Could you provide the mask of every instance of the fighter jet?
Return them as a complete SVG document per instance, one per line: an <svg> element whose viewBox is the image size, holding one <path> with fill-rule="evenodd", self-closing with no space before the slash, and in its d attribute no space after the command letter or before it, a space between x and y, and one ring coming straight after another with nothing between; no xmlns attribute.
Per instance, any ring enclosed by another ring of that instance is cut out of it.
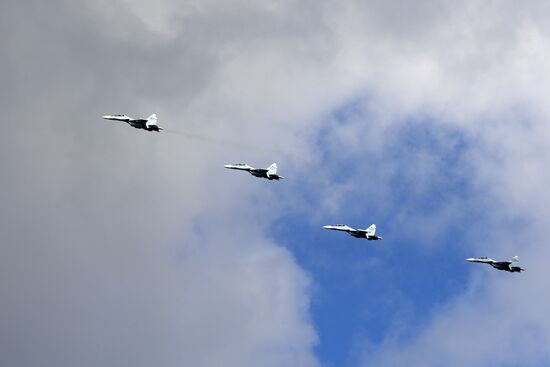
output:
<svg viewBox="0 0 550 367"><path fill-rule="evenodd" d="M477 258L469 258L465 261L473 262L489 264L494 268L510 272L517 272L526 271L523 269L519 266L519 257L515 256L509 261L496 261L490 258L484 256Z"/></svg>
<svg viewBox="0 0 550 367"><path fill-rule="evenodd" d="M143 129L149 131L154 131L159 132L164 129L157 125L157 118L156 114L152 114L146 119L134 119L128 116L124 115L109 115L103 116L104 119L118 121L122 121L127 123L131 126L138 129Z"/></svg>
<svg viewBox="0 0 550 367"><path fill-rule="evenodd" d="M382 240L382 237L375 235L376 229L376 225L372 224L369 228L365 229L355 229L348 226L344 224L338 224L336 225L329 225L323 226L323 228L331 230L345 231L352 236L358 238L364 238L368 240Z"/></svg>
<svg viewBox="0 0 550 367"><path fill-rule="evenodd" d="M279 180L285 178L276 174L278 168L276 163L274 163L265 169L257 169L252 167L247 164L239 163L241 164L230 164L224 165L224 168L240 170L247 171L252 175L256 177L265 178L271 180Z"/></svg>

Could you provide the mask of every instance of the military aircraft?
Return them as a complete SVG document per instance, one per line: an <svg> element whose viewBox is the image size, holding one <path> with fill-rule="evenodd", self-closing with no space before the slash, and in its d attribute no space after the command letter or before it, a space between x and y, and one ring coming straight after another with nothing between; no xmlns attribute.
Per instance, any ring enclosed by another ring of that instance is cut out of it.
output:
<svg viewBox="0 0 550 367"><path fill-rule="evenodd" d="M510 272L517 272L526 271L523 269L519 266L519 257L515 256L509 261L496 261L490 258L484 256L477 258L469 258L465 261L473 262L489 264L494 268Z"/></svg>
<svg viewBox="0 0 550 367"><path fill-rule="evenodd" d="M348 226L344 224L339 224L335 225L327 225L322 227L325 229L343 231L347 232L349 234L354 237L359 238L364 238L368 240L382 240L382 237L375 235L376 229L376 225L372 224L369 228L365 229L355 229Z"/></svg>
<svg viewBox="0 0 550 367"><path fill-rule="evenodd" d="M251 174L256 177L265 178L271 180L279 180L285 178L276 174L278 168L276 163L274 163L265 169L257 169L252 167L247 164L239 163L241 164L230 164L224 165L224 168L240 170L247 171Z"/></svg>
<svg viewBox="0 0 550 367"><path fill-rule="evenodd" d="M109 115L103 116L104 119L118 121L122 121L127 123L131 126L138 129L143 129L149 131L154 131L159 132L164 129L157 125L157 118L156 114L152 114L146 119L134 119L128 116L124 115Z"/></svg>

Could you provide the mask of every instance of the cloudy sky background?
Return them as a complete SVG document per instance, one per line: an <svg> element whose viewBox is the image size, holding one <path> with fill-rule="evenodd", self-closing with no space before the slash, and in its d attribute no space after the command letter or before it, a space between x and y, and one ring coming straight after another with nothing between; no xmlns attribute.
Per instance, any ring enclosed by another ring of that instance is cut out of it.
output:
<svg viewBox="0 0 550 367"><path fill-rule="evenodd" d="M0 3L0 104L4 122L0 142L2 185L0 196L0 364L8 366L464 366L547 366L550 362L550 307L547 232L549 221L550 103L550 5L542 1L413 1L177 1L173 0L7 1ZM124 113L138 117L156 112L166 131L157 135L100 119L103 114ZM286 181L270 182L221 168L226 163L244 162L265 167L275 160ZM363 228L375 222L384 241L374 243L319 229L321 225L340 222ZM464 262L464 258L483 255L505 260L519 254L525 274L510 274Z"/></svg>

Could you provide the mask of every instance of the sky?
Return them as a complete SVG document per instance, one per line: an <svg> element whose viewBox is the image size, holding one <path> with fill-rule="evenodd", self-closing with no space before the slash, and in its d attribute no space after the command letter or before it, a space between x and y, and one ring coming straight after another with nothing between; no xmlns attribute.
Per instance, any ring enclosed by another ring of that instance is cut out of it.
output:
<svg viewBox="0 0 550 367"><path fill-rule="evenodd" d="M0 5L0 105L4 122L0 142L0 364L4 366L298 366L302 367L435 366L548 366L550 362L550 307L547 232L549 226L550 94L550 5L543 1L341 1L100 0L4 1ZM144 117L157 113L163 133L151 133L100 118L107 113ZM265 168L275 161L284 180L274 182L223 169L225 163L241 163ZM465 258L483 255L505 261L518 254L525 273L513 274L466 262ZM338 222L363 229L376 222L382 241L365 241L320 228Z"/></svg>

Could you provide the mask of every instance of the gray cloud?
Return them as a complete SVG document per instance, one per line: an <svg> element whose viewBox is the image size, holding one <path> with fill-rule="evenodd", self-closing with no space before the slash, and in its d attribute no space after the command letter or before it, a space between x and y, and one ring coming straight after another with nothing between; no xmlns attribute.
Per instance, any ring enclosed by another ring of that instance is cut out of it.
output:
<svg viewBox="0 0 550 367"><path fill-rule="evenodd" d="M191 15L179 14L167 30L156 23L166 20L162 8L150 23L143 19L148 3L89 4L57 1L1 4L3 59L0 75L4 85L1 104L6 125L0 141L2 181L0 286L1 364L13 366L49 365L224 366L318 365L312 351L317 339L308 316L310 280L288 253L266 238L266 227L275 214L268 209L275 200L268 184L223 171L222 163L245 160L258 165L271 164L272 151L254 151L266 141L273 140L273 149L287 147L288 156L300 150L291 122L299 113L276 113L284 100L273 94L288 87L299 67L279 74L284 80L272 87L258 88L267 81L262 75L284 39L293 38L292 31L280 37L277 31L284 19L251 4L247 6L267 21L249 24L250 15L227 9L210 15L209 9L193 10ZM157 112L167 132L157 136L99 119L104 113L126 113L137 116ZM252 28L265 25L270 29L252 38ZM257 57L246 63L241 55L254 56L253 48L259 48ZM169 131L183 132L207 137L201 140ZM250 103L245 100L255 90L262 92ZM167 15L179 3L165 2ZM265 48L259 43L265 37L273 40ZM257 79L245 79L256 69ZM286 118L284 126L271 126Z"/></svg>

